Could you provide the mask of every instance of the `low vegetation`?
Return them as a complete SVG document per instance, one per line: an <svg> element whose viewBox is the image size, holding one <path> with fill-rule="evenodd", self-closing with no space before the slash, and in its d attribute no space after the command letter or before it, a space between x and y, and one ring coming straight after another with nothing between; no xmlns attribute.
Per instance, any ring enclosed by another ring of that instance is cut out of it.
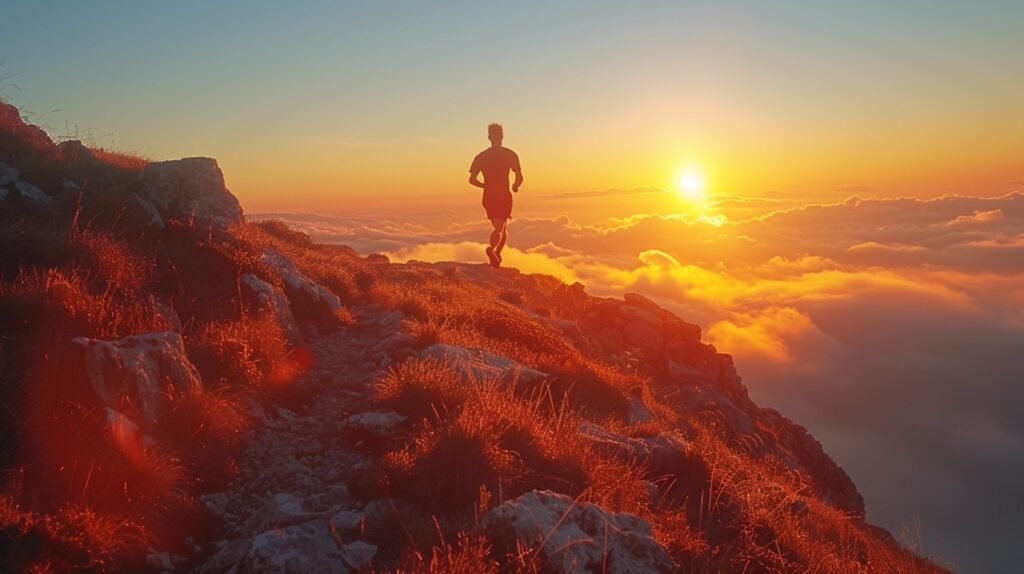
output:
<svg viewBox="0 0 1024 574"><path fill-rule="evenodd" d="M46 212L0 210L0 383L3 489L0 499L0 554L14 571L140 570L146 548L171 548L197 533L189 526L202 520L195 497L233 477L236 457L253 432L252 407L286 400L291 384L309 364L308 350L292 347L274 317L241 296L240 277L250 273L278 289L285 285L264 254L276 253L337 295L345 307L331 323L358 326L348 306L403 315L403 333L416 351L440 344L479 348L546 374L502 380L476 377L443 360L403 356L375 383L373 400L408 419L354 493L364 499L395 498L409 504L418 519L382 548L382 562L401 572L451 573L536 572L545 568L533 547L497 553L478 525L488 510L532 489L547 489L611 511L635 514L650 523L654 537L687 572L939 572L879 531L819 500L802 473L754 450L749 443L712 419L684 417L656 399L648 380L565 336L552 321L572 321L584 311L585 297L551 278L520 276L515 284L494 288L428 266L375 264L344 247L319 244L278 222L246 223L218 234L173 220L162 230L138 225L127 213L126 187L145 159L93 149L96 166L69 164L49 139L0 113L0 152L46 182L76 173L87 189ZM136 406L126 402L113 409L98 400L76 355L75 338L111 339L176 330L200 379L199 385L169 393L156 421L140 430ZM646 457L624 456L585 438L584 425L631 439L670 442L672 454L655 465ZM637 420L630 413L639 408L649 415Z"/></svg>

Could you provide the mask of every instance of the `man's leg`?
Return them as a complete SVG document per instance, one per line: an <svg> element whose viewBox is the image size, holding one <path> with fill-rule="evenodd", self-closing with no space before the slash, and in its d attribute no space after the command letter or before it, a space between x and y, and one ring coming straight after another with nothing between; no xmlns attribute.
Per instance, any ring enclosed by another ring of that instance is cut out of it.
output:
<svg viewBox="0 0 1024 574"><path fill-rule="evenodd" d="M498 241L495 245L495 251L500 259L501 252L506 244L508 235L507 230L507 219L496 220L500 222L500 236ZM495 224L496 230L498 229L497 223Z"/></svg>
<svg viewBox="0 0 1024 574"><path fill-rule="evenodd" d="M489 220L492 222L493 230L490 237L490 245L497 253L504 244L505 228L505 220L497 218Z"/></svg>

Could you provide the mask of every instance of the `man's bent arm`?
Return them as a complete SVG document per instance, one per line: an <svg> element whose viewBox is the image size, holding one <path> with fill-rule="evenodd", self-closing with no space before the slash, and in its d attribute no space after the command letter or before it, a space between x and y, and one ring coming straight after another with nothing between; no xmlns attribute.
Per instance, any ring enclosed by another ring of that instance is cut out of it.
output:
<svg viewBox="0 0 1024 574"><path fill-rule="evenodd" d="M485 187L483 182L479 181L479 171L473 171L475 172L470 172L469 181L470 184L481 189Z"/></svg>
<svg viewBox="0 0 1024 574"><path fill-rule="evenodd" d="M521 170L515 172L515 179L512 187L513 191L518 192L519 189L523 182L523 176Z"/></svg>

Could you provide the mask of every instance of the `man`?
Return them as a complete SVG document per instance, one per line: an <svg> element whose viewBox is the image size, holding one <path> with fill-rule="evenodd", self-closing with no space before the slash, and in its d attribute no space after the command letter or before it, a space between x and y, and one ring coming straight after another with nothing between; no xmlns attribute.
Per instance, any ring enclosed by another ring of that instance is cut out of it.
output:
<svg viewBox="0 0 1024 574"><path fill-rule="evenodd" d="M483 189L482 204L493 227L489 246L485 251L491 266L499 267L502 261L501 252L507 241L507 223L511 216L512 200L512 192L518 192L523 180L519 158L515 152L502 146L503 136L503 127L499 124L493 123L488 126L488 136L491 146L476 156L471 164L469 180L469 184ZM509 171L515 172L515 181L509 189ZM478 179L481 172L484 178L482 182Z"/></svg>

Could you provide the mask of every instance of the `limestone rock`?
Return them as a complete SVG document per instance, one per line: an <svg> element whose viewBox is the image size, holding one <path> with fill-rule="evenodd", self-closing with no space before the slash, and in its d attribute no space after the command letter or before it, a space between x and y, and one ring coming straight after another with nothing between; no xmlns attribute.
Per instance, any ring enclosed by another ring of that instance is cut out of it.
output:
<svg viewBox="0 0 1024 574"><path fill-rule="evenodd" d="M279 289L250 273L242 274L239 280L243 290L243 294L249 296L255 303L256 307L271 314L284 333L290 344L297 345L303 341L303 337L298 325L295 320L286 297Z"/></svg>
<svg viewBox="0 0 1024 574"><path fill-rule="evenodd" d="M490 353L482 349L468 348L438 343L422 350L419 354L421 358L435 358L447 363L463 377L477 381L494 380L505 382L509 382L517 380L529 382L542 380L548 376L547 374L523 365L513 360Z"/></svg>
<svg viewBox="0 0 1024 574"><path fill-rule="evenodd" d="M161 332L127 337L113 342L79 337L72 341L84 351L84 367L88 378L95 392L106 405L118 409L123 399L136 406L145 423L157 420L166 393L170 390L181 393L201 384L197 371L186 356L181 336L174 332Z"/></svg>
<svg viewBox="0 0 1024 574"><path fill-rule="evenodd" d="M13 185L24 200L41 207L51 206L53 203L53 199L39 188L32 184L24 181L16 181Z"/></svg>
<svg viewBox="0 0 1024 574"><path fill-rule="evenodd" d="M304 500L290 493L279 493L267 500L262 507L248 517L243 525L243 530L247 532L261 532L310 521L319 518L326 518L332 514L331 510L317 512L308 508Z"/></svg>
<svg viewBox="0 0 1024 574"><path fill-rule="evenodd" d="M276 252L269 251L262 254L261 261L275 270L279 273L284 283L284 292L289 302L293 314L296 318L313 321L325 326L330 326L338 324L338 314L344 310L340 298L327 288L313 280L298 269L292 261Z"/></svg>
<svg viewBox="0 0 1024 574"><path fill-rule="evenodd" d="M546 491L531 491L492 510L483 518L482 527L499 551L516 551L517 545L536 549L546 572L573 573L606 572L610 574L643 572L648 573L669 573L677 571L677 567L664 548L653 539L649 523L638 517L623 513L611 513L593 504L575 504L570 497Z"/></svg>
<svg viewBox="0 0 1024 574"><path fill-rule="evenodd" d="M197 225L211 225L216 228L223 229L242 222L242 210L236 197L226 188L223 174L214 159L198 157L151 163L142 168L140 197L152 202L164 218L193 221Z"/></svg>
<svg viewBox="0 0 1024 574"><path fill-rule="evenodd" d="M0 187L13 183L19 180L20 174L17 169L5 163L0 162Z"/></svg>
<svg viewBox="0 0 1024 574"><path fill-rule="evenodd" d="M351 553L340 548L326 520L316 520L266 531L250 538L235 541L227 545L202 566L200 572L212 574L226 572L240 574L252 574L264 572L307 574L314 572L345 574L359 570L348 562Z"/></svg>
<svg viewBox="0 0 1024 574"><path fill-rule="evenodd" d="M394 412L364 412L349 416L344 425L349 432L353 432L363 436L381 439L385 439L394 436L406 421L406 417Z"/></svg>

